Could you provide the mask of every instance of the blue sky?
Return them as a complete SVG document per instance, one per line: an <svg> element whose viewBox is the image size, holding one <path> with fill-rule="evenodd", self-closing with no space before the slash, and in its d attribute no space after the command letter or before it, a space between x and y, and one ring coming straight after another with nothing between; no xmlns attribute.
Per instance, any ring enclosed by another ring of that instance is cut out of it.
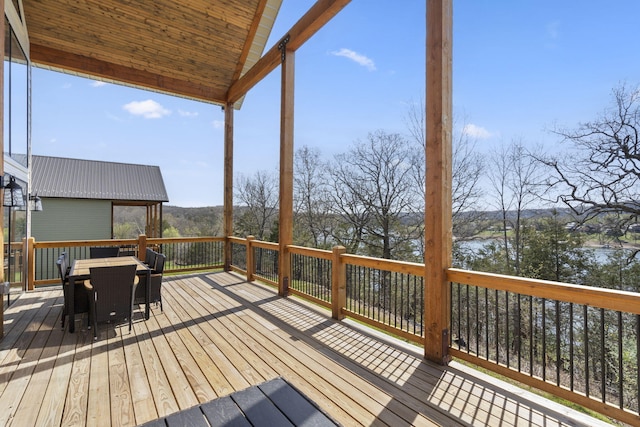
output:
<svg viewBox="0 0 640 427"><path fill-rule="evenodd" d="M542 1L456 0L454 6L453 102L455 115L465 118L467 132L477 140L477 149L483 152L517 138L528 144L541 144L552 150L559 140L547 131L556 124L570 126L595 118L610 102L611 90L623 81L634 86L640 84L637 19L640 14L640 4L637 0L585 1ZM33 154L156 165L162 170L171 205L188 207L222 205L223 177L223 111L217 106L33 68L32 81L32 146ZM407 134L406 119L409 105L425 97L425 1L355 0L296 53L295 145L317 147L327 159L374 130ZM278 68L248 94L240 111L235 111L235 174L252 175L256 170L276 171L278 166L280 73ZM284 0L267 49L279 39L314 2L308 0Z"/></svg>

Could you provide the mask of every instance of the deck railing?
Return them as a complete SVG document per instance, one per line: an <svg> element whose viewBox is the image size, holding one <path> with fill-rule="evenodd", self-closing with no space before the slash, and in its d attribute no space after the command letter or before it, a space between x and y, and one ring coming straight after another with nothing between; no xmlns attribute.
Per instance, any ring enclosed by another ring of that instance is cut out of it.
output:
<svg viewBox="0 0 640 427"><path fill-rule="evenodd" d="M297 246L293 246L289 248L291 255L291 280L289 292L310 300L325 307L330 308L332 299L332 274L333 268L331 251L311 249Z"/></svg>
<svg viewBox="0 0 640 427"><path fill-rule="evenodd" d="M638 401L640 394L640 294L628 292L454 269L449 269L448 277L451 282L451 332L453 339L449 354L633 425L638 425Z"/></svg>
<svg viewBox="0 0 640 427"><path fill-rule="evenodd" d="M274 243L266 242L252 241L252 255L251 259L254 278L273 285L277 286L278 280L278 261L279 251L278 244Z"/></svg>
<svg viewBox="0 0 640 427"><path fill-rule="evenodd" d="M232 237L230 237L231 257L231 269L238 272L242 273L247 274L247 246L248 240Z"/></svg>
<svg viewBox="0 0 640 427"><path fill-rule="evenodd" d="M640 370L640 294L634 293L455 269L447 270L451 288L450 355L457 357L630 424L639 424ZM331 309L334 319L349 317L417 343L424 343L425 292L424 265L352 255L337 247L330 251L288 245L291 261L290 282L287 292ZM138 239L73 242L31 242L29 247L31 283L37 286L58 282L55 261L62 251L68 251L72 259L88 257L88 246L116 246L142 255L148 245L168 256L165 271L190 271L224 268L224 241L230 242L231 253L229 269L274 286L278 286L279 244L235 237L223 238L147 239L142 236Z"/></svg>
<svg viewBox="0 0 640 427"><path fill-rule="evenodd" d="M424 317L424 266L419 264L386 260L345 254L340 257L346 266L346 306L342 309L345 315L400 336L406 339L419 343L424 340L424 329L423 325Z"/></svg>
<svg viewBox="0 0 640 427"><path fill-rule="evenodd" d="M225 239L221 237L195 237L193 238L152 238L146 239L146 245L166 256L165 272L169 273L180 272L189 272L224 268L224 245Z"/></svg>
<svg viewBox="0 0 640 427"><path fill-rule="evenodd" d="M29 263L27 288L32 291L36 287L60 283L56 262L61 253L66 252L69 256L70 261L89 258L89 251L91 247L118 247L121 254L134 255L144 260L146 248L149 247L162 253L167 257L164 270L167 273L220 269L224 267L224 245L225 239L221 237L165 238L148 238L141 236L137 239L70 241L59 241L37 242L31 239L26 243L29 256Z"/></svg>

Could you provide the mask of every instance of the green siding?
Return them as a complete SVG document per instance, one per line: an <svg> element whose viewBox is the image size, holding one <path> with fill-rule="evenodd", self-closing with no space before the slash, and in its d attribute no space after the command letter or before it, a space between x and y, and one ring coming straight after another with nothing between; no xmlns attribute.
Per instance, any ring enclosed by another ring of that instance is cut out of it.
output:
<svg viewBox="0 0 640 427"><path fill-rule="evenodd" d="M38 241L83 240L111 239L112 214L111 201L107 200L61 199L43 198L43 212L32 212L32 236Z"/></svg>

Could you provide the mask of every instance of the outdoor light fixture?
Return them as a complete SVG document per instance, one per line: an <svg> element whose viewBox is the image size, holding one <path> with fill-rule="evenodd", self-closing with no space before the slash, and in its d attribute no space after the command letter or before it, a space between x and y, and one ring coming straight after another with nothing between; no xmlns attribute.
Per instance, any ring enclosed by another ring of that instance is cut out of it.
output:
<svg viewBox="0 0 640 427"><path fill-rule="evenodd" d="M9 183L5 185L4 178L0 179L0 187L4 188L4 193L3 206L8 207L19 207L24 206L25 203L22 188L15 180L15 177L9 175Z"/></svg>
<svg viewBox="0 0 640 427"><path fill-rule="evenodd" d="M30 203L29 203L31 212L32 211L36 211L38 212L43 211L42 201L40 197L36 195L29 195L29 199Z"/></svg>
<svg viewBox="0 0 640 427"><path fill-rule="evenodd" d="M27 209L31 211L37 211L39 212L43 210L42 201L40 197L36 195L29 194L28 196L24 196L24 205L16 209L22 211L26 211Z"/></svg>

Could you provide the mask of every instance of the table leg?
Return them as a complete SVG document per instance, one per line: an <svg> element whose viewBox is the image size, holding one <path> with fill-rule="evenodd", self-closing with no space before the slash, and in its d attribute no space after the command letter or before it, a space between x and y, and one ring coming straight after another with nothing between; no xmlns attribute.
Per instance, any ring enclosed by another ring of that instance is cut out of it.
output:
<svg viewBox="0 0 640 427"><path fill-rule="evenodd" d="M149 268L146 272L146 279L147 287L146 285L145 306L145 320L148 320L150 316L150 292L151 284L150 280L151 272Z"/></svg>
<svg viewBox="0 0 640 427"><path fill-rule="evenodd" d="M75 297L75 280L73 277L69 277L69 287L68 292L69 300L64 302L67 304L67 311L69 331L71 333L75 333L75 303L74 305Z"/></svg>

